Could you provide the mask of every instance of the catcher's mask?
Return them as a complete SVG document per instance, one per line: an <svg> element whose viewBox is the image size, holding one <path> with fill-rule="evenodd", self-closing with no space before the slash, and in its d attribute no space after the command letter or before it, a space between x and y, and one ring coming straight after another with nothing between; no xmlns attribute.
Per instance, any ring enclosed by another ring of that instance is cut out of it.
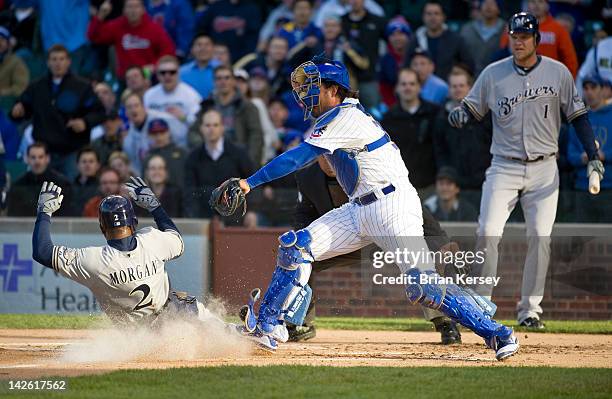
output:
<svg viewBox="0 0 612 399"><path fill-rule="evenodd" d="M291 74L291 81L294 97L298 103L301 103L304 107L304 121L311 117L311 114L314 107L319 105L319 99L321 83L321 75L317 66L312 61L308 61L297 67Z"/></svg>

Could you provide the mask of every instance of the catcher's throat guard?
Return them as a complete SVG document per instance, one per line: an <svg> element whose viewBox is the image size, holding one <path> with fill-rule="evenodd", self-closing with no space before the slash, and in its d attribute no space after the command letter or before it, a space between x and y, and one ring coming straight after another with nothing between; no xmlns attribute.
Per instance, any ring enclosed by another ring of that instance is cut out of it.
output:
<svg viewBox="0 0 612 399"><path fill-rule="evenodd" d="M321 75L317 66L312 61L308 61L297 67L291 74L291 83L295 100L299 103L303 105L304 111L304 120L310 119L314 107L319 106L319 99L321 83Z"/></svg>

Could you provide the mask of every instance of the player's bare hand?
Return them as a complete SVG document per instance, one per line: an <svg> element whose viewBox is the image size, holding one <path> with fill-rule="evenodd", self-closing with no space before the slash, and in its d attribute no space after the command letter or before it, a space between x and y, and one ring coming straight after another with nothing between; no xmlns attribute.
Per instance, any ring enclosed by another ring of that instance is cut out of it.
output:
<svg viewBox="0 0 612 399"><path fill-rule="evenodd" d="M249 193L251 189L249 185L246 180L247 179L240 179L239 183L240 187L245 195Z"/></svg>
<svg viewBox="0 0 612 399"><path fill-rule="evenodd" d="M61 193L62 191L61 187L52 182L46 182L46 180L43 184L39 195L37 207L37 212L43 212L50 216L56 211L60 208L62 202L64 197Z"/></svg>
<svg viewBox="0 0 612 399"><path fill-rule="evenodd" d="M25 113L25 109L22 103L21 102L17 102L13 107L11 111L11 116L16 119L24 117Z"/></svg>
<svg viewBox="0 0 612 399"><path fill-rule="evenodd" d="M457 128L462 128L469 120L469 116L466 110L462 106L458 106L451 111L448 116L448 121L451 126Z"/></svg>
<svg viewBox="0 0 612 399"><path fill-rule="evenodd" d="M86 125L85 121L81 118L76 118L74 119L70 119L66 125L66 127L70 128L72 130L77 133L81 133L85 131L86 129Z"/></svg>
<svg viewBox="0 0 612 399"><path fill-rule="evenodd" d="M140 207L145 209L150 212L151 212L160 206L160 202L149 186L145 183L143 179L139 177L130 177L131 182L125 183L124 187L127 191L131 199Z"/></svg>

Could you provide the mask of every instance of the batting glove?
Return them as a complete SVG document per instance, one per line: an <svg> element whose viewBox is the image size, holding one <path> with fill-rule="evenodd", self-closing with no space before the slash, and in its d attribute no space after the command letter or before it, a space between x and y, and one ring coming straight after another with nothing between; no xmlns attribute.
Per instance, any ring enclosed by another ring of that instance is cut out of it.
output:
<svg viewBox="0 0 612 399"><path fill-rule="evenodd" d="M160 206L160 203L158 199L147 184L139 177L131 177L132 182L125 183L125 187L128 192L128 194L136 204L140 207L145 209L150 212Z"/></svg>
<svg viewBox="0 0 612 399"><path fill-rule="evenodd" d="M466 111L462 106L458 106L451 111L448 116L448 121L451 126L457 128L462 128L469 120L469 116Z"/></svg>
<svg viewBox="0 0 612 399"><path fill-rule="evenodd" d="M605 170L605 169L602 162L600 160L596 159L588 162L587 167L587 178L591 177L592 172L597 172L602 180L603 178Z"/></svg>
<svg viewBox="0 0 612 399"><path fill-rule="evenodd" d="M45 213L50 216L59 209L63 200L64 196L61 195L62 189L54 183L45 181L43 184L39 195L37 207L37 212L41 212Z"/></svg>

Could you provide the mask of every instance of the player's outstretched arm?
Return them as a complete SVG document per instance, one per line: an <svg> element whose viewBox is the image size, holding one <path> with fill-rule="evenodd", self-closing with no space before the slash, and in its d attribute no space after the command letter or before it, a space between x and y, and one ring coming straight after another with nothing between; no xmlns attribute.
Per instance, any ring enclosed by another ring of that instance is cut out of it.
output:
<svg viewBox="0 0 612 399"><path fill-rule="evenodd" d="M53 244L50 233L51 215L60 208L63 198L61 194L62 189L53 182L44 182L39 195L37 206L37 217L32 238L33 259L39 263L47 267L52 268L52 262Z"/></svg>
<svg viewBox="0 0 612 399"><path fill-rule="evenodd" d="M256 187L287 175L301 168L318 157L328 151L328 150L303 142L298 146L276 157L257 171L251 176L240 181L241 187L246 194L252 189Z"/></svg>
<svg viewBox="0 0 612 399"><path fill-rule="evenodd" d="M584 113L571 120L571 123L575 130L578 138L582 145L586 153L588 158L587 173L587 177L590 177L593 172L597 172L599 175L599 179L602 179L605 171L603 164L600 159L594 134L590 122L586 113Z"/></svg>
<svg viewBox="0 0 612 399"><path fill-rule="evenodd" d="M131 182L126 183L125 187L129 195L136 204L150 212L154 219L158 227L158 229L162 231L173 230L180 233L177 227L164 210L156 196L142 178L138 177L131 177Z"/></svg>

